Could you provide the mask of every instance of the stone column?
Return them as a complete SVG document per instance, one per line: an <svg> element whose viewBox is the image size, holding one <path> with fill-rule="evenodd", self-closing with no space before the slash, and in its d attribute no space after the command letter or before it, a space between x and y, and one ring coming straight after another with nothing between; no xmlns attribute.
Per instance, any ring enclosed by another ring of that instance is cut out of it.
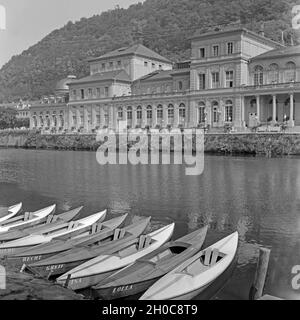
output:
<svg viewBox="0 0 300 320"><path fill-rule="evenodd" d="M294 121L293 117L294 113L294 96L292 92L290 95L290 114L288 124L290 127L294 127Z"/></svg>
<svg viewBox="0 0 300 320"><path fill-rule="evenodd" d="M76 128L79 129L82 124L81 123L81 113L79 108L77 106L76 111L76 116L77 124Z"/></svg>
<svg viewBox="0 0 300 320"><path fill-rule="evenodd" d="M68 122L68 128L66 129L70 130L71 130L71 129L73 126L74 125L73 120L73 116L72 107L69 107L68 112L69 121Z"/></svg>
<svg viewBox="0 0 300 320"><path fill-rule="evenodd" d="M88 107L86 106L84 106L84 131L88 133L89 131L89 114Z"/></svg>
<svg viewBox="0 0 300 320"><path fill-rule="evenodd" d="M146 107L144 104L142 107L142 128L146 128L145 127L147 124L147 112Z"/></svg>
<svg viewBox="0 0 300 320"><path fill-rule="evenodd" d="M258 94L256 97L257 114L257 119L259 123L260 121L260 97Z"/></svg>
<svg viewBox="0 0 300 320"><path fill-rule="evenodd" d="M224 126L225 120L225 102L222 100L220 100L220 110L219 125L220 127ZM233 119L230 120L233 121Z"/></svg>
<svg viewBox="0 0 300 320"><path fill-rule="evenodd" d="M206 125L208 125L212 126L212 111L211 104L208 100L206 103L205 111L206 115Z"/></svg>
<svg viewBox="0 0 300 320"><path fill-rule="evenodd" d="M245 127L245 97L243 96L241 96L241 126L244 127Z"/></svg>
<svg viewBox="0 0 300 320"><path fill-rule="evenodd" d="M162 123L164 128L166 128L168 124L168 106L165 104L163 104L163 121Z"/></svg>
<svg viewBox="0 0 300 320"><path fill-rule="evenodd" d="M179 108L178 104L174 104L174 119L173 126L174 128L178 128L179 124Z"/></svg>
<svg viewBox="0 0 300 320"><path fill-rule="evenodd" d="M137 112L136 107L133 106L132 109L132 127L134 130L137 124Z"/></svg>
<svg viewBox="0 0 300 320"><path fill-rule="evenodd" d="M153 106L152 113L152 127L155 128L157 124L157 110L156 106Z"/></svg>
<svg viewBox="0 0 300 320"><path fill-rule="evenodd" d="M114 110L113 106L109 106L109 129L113 129L114 127Z"/></svg>
<svg viewBox="0 0 300 320"><path fill-rule="evenodd" d="M105 124L104 108L102 105L100 108L100 128L103 128Z"/></svg>
<svg viewBox="0 0 300 320"><path fill-rule="evenodd" d="M97 111L95 106L92 106L92 111L91 109L92 115L92 123L91 128L94 129L96 128L97 124Z"/></svg>
<svg viewBox="0 0 300 320"><path fill-rule="evenodd" d="M276 95L273 95L273 101L272 99L273 105L273 109L272 118L272 122L274 125L277 121L276 120Z"/></svg>

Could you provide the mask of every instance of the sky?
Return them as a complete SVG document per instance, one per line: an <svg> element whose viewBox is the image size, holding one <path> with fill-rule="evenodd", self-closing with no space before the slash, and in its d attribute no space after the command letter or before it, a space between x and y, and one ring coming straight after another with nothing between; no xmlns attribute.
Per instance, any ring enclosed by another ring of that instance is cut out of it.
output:
<svg viewBox="0 0 300 320"><path fill-rule="evenodd" d="M121 8L126 8L133 4L144 1L140 0L0 0L0 6L5 6L6 16L6 30L0 30L0 68L14 55L21 53L29 47L35 44L52 31L61 27L69 21L76 21L83 17L89 17L107 10L112 9L118 4ZM0 18L1 20L1 11Z"/></svg>

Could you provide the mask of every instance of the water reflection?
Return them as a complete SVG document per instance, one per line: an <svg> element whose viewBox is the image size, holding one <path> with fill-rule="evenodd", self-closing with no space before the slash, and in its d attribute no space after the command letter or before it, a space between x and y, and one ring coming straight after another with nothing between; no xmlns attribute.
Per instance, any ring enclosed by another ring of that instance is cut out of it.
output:
<svg viewBox="0 0 300 320"><path fill-rule="evenodd" d="M259 245L272 249L269 274L266 285L266 291L271 294L289 298L299 298L299 293L291 288L292 266L300 263L300 246L299 242L300 222L300 167L298 158L268 159L264 158L222 157L206 156L204 172L201 176L185 176L185 166L177 165L111 165L101 166L97 163L95 152L70 152L7 150L1 149L0 154L0 207L8 206L22 200L26 210L34 210L57 202L57 212L84 205L83 216L107 208L109 212L108 217L127 212L133 221L139 216L152 216L152 230L175 220L176 224L174 238L179 237L208 223L210 224L205 246L238 229L240 237L237 266L233 277L217 298L247 299L249 289L253 280Z"/></svg>

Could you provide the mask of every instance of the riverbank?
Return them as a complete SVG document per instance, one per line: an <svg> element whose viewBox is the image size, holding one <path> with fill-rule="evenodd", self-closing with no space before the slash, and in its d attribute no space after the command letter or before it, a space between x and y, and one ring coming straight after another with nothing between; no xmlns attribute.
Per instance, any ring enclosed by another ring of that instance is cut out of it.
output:
<svg viewBox="0 0 300 320"><path fill-rule="evenodd" d="M209 153L224 154L240 154L263 155L270 157L274 156L295 155L300 155L300 134L286 133L244 133L240 134L205 134L204 143L204 150ZM32 149L72 150L85 150L96 151L103 142L97 141L95 134L56 135L42 135L38 133L28 132L17 132L9 133L0 133L0 147L12 147ZM132 146L135 142L129 141L128 146ZM195 141L193 141L193 149L195 149ZM171 143L171 151L173 149Z"/></svg>
<svg viewBox="0 0 300 320"><path fill-rule="evenodd" d="M82 300L83 296L79 295L72 291L64 288L60 286L40 278L35 277L31 275L19 272L14 266L3 259L0 259L0 264L6 268L6 290L0 290L0 300Z"/></svg>

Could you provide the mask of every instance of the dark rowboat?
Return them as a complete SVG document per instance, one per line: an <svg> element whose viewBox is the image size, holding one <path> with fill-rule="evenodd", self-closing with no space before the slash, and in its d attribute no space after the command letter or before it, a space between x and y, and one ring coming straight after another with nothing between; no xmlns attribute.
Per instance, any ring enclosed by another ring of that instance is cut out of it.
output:
<svg viewBox="0 0 300 320"><path fill-rule="evenodd" d="M135 242L129 243L124 247L113 253L104 252L98 255L94 258L76 267L59 277L56 282L65 286L73 290L81 290L92 286L98 283L115 272L129 265L157 249L169 240L172 236L175 224L173 223L157 230L156 230L145 236L144 235L137 238Z"/></svg>
<svg viewBox="0 0 300 320"><path fill-rule="evenodd" d="M206 226L172 242L166 244L153 252L138 260L133 264L112 275L94 287L92 287L91 293L94 298L100 298L106 300L110 300L122 298L133 295L136 295L145 291L160 278L177 266L191 257L201 249L207 233L208 226Z"/></svg>
<svg viewBox="0 0 300 320"><path fill-rule="evenodd" d="M74 209L64 213L62 213L58 215L50 215L48 216L46 221L38 225L31 227L25 227L9 231L4 233L0 233L0 243L4 243L5 242L14 240L33 234L40 234L46 232L49 228L61 225L62 224L70 221L76 217L82 209L84 207L81 207ZM1 255L1 250L0 253Z"/></svg>
<svg viewBox="0 0 300 320"><path fill-rule="evenodd" d="M102 239L103 235L96 235L84 241L84 240L73 248L55 255L49 258L29 264L25 264L22 269L28 270L34 274L46 277L56 277L81 264L105 252L115 252L127 246L131 242L135 240L138 236L142 234L147 227L150 221L150 218L144 218L139 221L122 229L111 230L105 235L105 239Z"/></svg>
<svg viewBox="0 0 300 320"><path fill-rule="evenodd" d="M114 230L123 224L127 216L127 214L124 215L99 224L98 223L91 226L90 229L79 235L66 239L63 237L58 238L51 241L49 243L41 244L29 249L25 249L21 252L17 253L7 257L8 260L12 262L16 266L20 267L24 264L28 264L48 258L77 246L89 245L89 241L103 241L109 237L114 233Z"/></svg>

